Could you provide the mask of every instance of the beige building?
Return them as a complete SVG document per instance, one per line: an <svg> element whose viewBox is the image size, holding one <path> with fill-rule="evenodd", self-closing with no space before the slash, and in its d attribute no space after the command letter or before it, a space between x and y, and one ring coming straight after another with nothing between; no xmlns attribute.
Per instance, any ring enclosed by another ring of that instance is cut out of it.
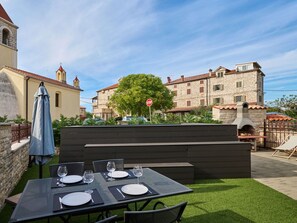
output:
<svg viewBox="0 0 297 223"><path fill-rule="evenodd" d="M265 75L261 70L261 66L256 62L249 62L249 63L236 64L235 69L231 70L221 66L212 72L211 68L208 73L187 77L181 76L181 78L172 81L170 77L167 78L167 83L165 84L170 90L174 92L175 96L173 100L175 105L174 109L170 110L170 112L186 112L194 109L200 106L223 105L236 104L236 103L245 101L250 104L263 105L264 101L263 94L263 79Z"/></svg>
<svg viewBox="0 0 297 223"><path fill-rule="evenodd" d="M18 27L14 24L0 3L0 68L4 66L5 65L16 68L17 66L17 31Z"/></svg>
<svg viewBox="0 0 297 223"><path fill-rule="evenodd" d="M119 84L115 84L97 91L97 96L93 97L92 100L93 114L98 117L100 117L105 120L107 120L112 117L116 117L118 115L116 111L115 111L108 106L109 99L116 89L117 89L118 85Z"/></svg>
<svg viewBox="0 0 297 223"><path fill-rule="evenodd" d="M264 74L261 70L261 66L256 62L247 62L249 63L236 64L235 69L231 70L221 66L212 72L211 68L208 73L187 77L183 75L178 79L172 81L169 76L165 85L169 90L173 91L175 95L173 99L175 107L167 112L178 113L188 112L200 106L225 105L233 105L245 101L252 105L263 105L264 101L263 85L264 81ZM111 86L97 91L97 96L93 98L93 112L94 114L103 118L117 115L115 111L107 107L109 98L119 85L115 84Z"/></svg>
<svg viewBox="0 0 297 223"><path fill-rule="evenodd" d="M44 82L44 84L50 96L50 100L51 114L52 120L59 119L61 114L67 117L74 117L80 115L80 92L79 81L74 81L74 87L66 83L66 73L62 67L60 66L56 73L59 78L63 76L64 78L55 80L36 74L22 70L10 67L5 67L0 70L0 77L5 75L9 80L13 87L14 91L17 101L18 112L17 113L30 122L32 118L32 112L34 99L34 95L37 90L39 86L40 82ZM1 102L5 100L5 96L1 96ZM1 117L6 114L0 114Z"/></svg>
<svg viewBox="0 0 297 223"><path fill-rule="evenodd" d="M32 119L32 114L34 95L39 86L40 82L43 82L50 96L50 103L52 120L59 119L61 114L67 117L74 117L80 115L80 94L81 90L79 85L79 81L77 77L73 80L73 85L67 84L65 70L60 66L56 73L56 80L30 72L19 69L17 69L17 26L15 26L0 3L0 81L1 88L0 91L0 116L8 115L9 119L13 119L17 114L29 121Z"/></svg>

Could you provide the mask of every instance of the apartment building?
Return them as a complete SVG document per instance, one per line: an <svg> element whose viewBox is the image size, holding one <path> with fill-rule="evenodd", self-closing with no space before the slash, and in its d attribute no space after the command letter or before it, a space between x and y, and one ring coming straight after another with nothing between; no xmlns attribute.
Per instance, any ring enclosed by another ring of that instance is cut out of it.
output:
<svg viewBox="0 0 297 223"><path fill-rule="evenodd" d="M92 99L93 115L100 117L105 120L107 120L112 117L115 117L119 114L107 105L111 96L114 93L118 86L118 82L117 84L115 84L97 91L97 96L93 97Z"/></svg>
<svg viewBox="0 0 297 223"><path fill-rule="evenodd" d="M168 76L165 85L168 89L174 92L174 108L169 111L174 113L181 112L188 112L200 106L223 105L233 105L239 102L247 101L249 104L260 105L264 105L264 98L263 87L265 74L261 70L261 66L256 62L250 62L246 63L236 64L234 69L231 70L221 66L214 70L210 69L207 73L186 77L183 74L179 79L173 80ZM118 84L113 85L97 91L97 96L93 98L93 113L105 119L111 117L117 116L117 113L107 106L110 97L114 92L118 86Z"/></svg>
<svg viewBox="0 0 297 223"><path fill-rule="evenodd" d="M194 76L186 77L183 74L179 79L173 80L168 76L166 86L175 93L174 100L175 108L168 112L186 112L194 109L200 106L221 105L227 105L234 104L245 101L250 104L263 105L264 101L263 85L264 81L264 74L261 70L261 66L256 62L247 62L249 63L236 64L234 69L231 70L221 66L214 71L210 69L207 73Z"/></svg>

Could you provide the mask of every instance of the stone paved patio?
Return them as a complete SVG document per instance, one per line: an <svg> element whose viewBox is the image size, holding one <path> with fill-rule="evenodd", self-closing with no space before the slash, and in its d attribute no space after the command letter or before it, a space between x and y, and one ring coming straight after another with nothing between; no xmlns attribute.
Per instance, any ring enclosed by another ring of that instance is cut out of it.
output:
<svg viewBox="0 0 297 223"><path fill-rule="evenodd" d="M274 152L271 150L264 150L256 152L252 152L251 159L252 173L252 177L259 182L272 188L296 200L297 200L297 166L296 155L291 157L289 160L284 158L274 157L270 155Z"/></svg>

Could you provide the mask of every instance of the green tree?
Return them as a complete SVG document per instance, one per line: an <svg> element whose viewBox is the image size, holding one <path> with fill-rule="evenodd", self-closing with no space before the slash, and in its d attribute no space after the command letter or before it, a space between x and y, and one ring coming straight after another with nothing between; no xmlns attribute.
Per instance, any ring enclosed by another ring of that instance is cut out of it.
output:
<svg viewBox="0 0 297 223"><path fill-rule="evenodd" d="M273 111L281 111L285 114L291 117L296 118L297 118L297 95L288 95L290 96L283 95L283 97L270 102L267 105L271 108L268 110Z"/></svg>
<svg viewBox="0 0 297 223"><path fill-rule="evenodd" d="M137 116L148 116L149 110L146 105L146 101L149 97L153 100L153 104L151 107L152 110L158 110L165 111L173 107L173 93L168 89L164 86L160 78L155 76L151 74L130 74L121 80L117 89L110 99L109 106L118 111L122 115L130 114Z"/></svg>

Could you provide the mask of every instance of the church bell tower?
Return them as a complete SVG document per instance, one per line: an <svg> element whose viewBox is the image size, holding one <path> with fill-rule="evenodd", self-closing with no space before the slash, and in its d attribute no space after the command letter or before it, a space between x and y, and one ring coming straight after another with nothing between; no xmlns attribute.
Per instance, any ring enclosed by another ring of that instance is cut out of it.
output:
<svg viewBox="0 0 297 223"><path fill-rule="evenodd" d="M0 69L4 66L9 66L15 68L17 68L17 31L18 27L13 23L11 19L6 12L0 3Z"/></svg>

